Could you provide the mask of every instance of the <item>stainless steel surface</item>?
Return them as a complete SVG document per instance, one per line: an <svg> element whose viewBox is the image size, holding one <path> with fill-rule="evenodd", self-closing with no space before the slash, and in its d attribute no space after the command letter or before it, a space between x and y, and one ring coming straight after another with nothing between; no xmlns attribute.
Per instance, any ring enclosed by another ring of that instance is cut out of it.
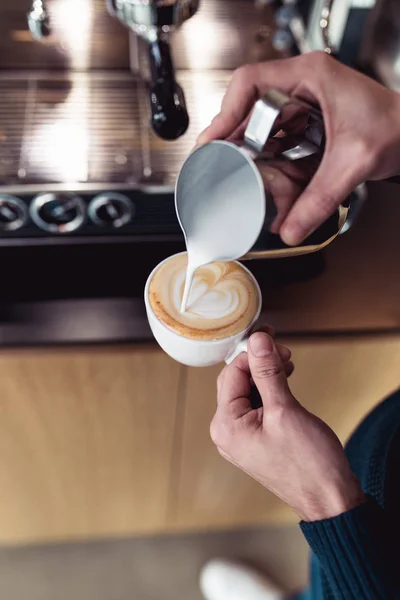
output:
<svg viewBox="0 0 400 600"><path fill-rule="evenodd" d="M292 186L293 203L312 177L322 157L325 137L322 113L304 102L275 90L271 90L257 101L244 134L245 148L248 148L256 159L261 160L266 157L265 165L270 165L280 177L286 181L286 186ZM337 226L316 243L310 240L298 247L277 247L276 242L272 237L266 239L261 249L257 248L252 250L245 255L244 259L261 258L280 258L308 254L319 250L330 244L339 234L345 225L349 210L347 206L340 206L337 213ZM264 181L266 196L266 226L268 227L275 217L282 203L278 191L267 180ZM288 173L288 162L293 163L302 158L295 173ZM313 169L304 159L311 158L314 162ZM300 188L295 186L296 177L302 180ZM352 225L348 223L347 229Z"/></svg>
<svg viewBox="0 0 400 600"><path fill-rule="evenodd" d="M194 17L186 22L184 26L174 33L173 48L173 56L176 69L201 70L232 70L245 63L270 59L279 57L278 53L272 48L272 38L275 28L273 7L256 5L252 0L201 0L200 8Z"/></svg>
<svg viewBox="0 0 400 600"><path fill-rule="evenodd" d="M93 193L109 191L110 187L110 183L99 182L85 183L68 182L66 183L51 183L51 189L55 192L68 192L87 193ZM127 183L112 184L113 190L126 191L145 191L151 194L167 193L174 194L174 186L154 185L138 185ZM18 196L20 194L26 194L35 195L41 193L50 187L49 184L40 183L38 184L21 184L2 186L2 191L6 194L14 194Z"/></svg>
<svg viewBox="0 0 400 600"><path fill-rule="evenodd" d="M275 19L278 29L274 35L273 40L274 48L284 52L286 56L288 52L293 55L293 44L295 43L298 49L302 54L310 51L309 45L307 39L306 27L303 18L298 10L297 3L289 1L284 3L276 12Z"/></svg>
<svg viewBox="0 0 400 600"><path fill-rule="evenodd" d="M88 214L93 223L100 226L108 226L110 225L115 228L119 228L122 227L131 221L134 216L135 208L130 199L122 194L108 192L97 196L90 202L88 209Z"/></svg>
<svg viewBox="0 0 400 600"><path fill-rule="evenodd" d="M239 259L255 246L264 226L268 204L265 197L264 182L249 152L230 141L224 140L215 140L210 143L200 146L187 157L177 178L175 194L175 205L177 218L184 234L189 254L193 251L193 262L192 267L196 268L201 265L216 261L229 261ZM182 305L184 310L188 296L184 294Z"/></svg>
<svg viewBox="0 0 400 600"><path fill-rule="evenodd" d="M305 53L315 50L324 50L330 53L334 52L339 60L351 66L373 72L382 83L392 89L400 92L400 0L311 0L310 11L306 29L302 19L296 12L295 6L289 2L276 16L278 27L286 27L290 30L300 52Z"/></svg>
<svg viewBox="0 0 400 600"><path fill-rule="evenodd" d="M304 138L296 134L286 133L284 149L277 147L277 151L272 154L274 158L284 157L290 160L297 160L305 158L317 153L322 147L324 136L324 127L322 114L306 103L290 97L277 90L270 90L260 99L256 103L244 135L245 146L258 154L268 157L268 151L263 154L266 145L279 116L282 125L288 126L291 119L305 116L307 120L304 130Z"/></svg>
<svg viewBox="0 0 400 600"><path fill-rule="evenodd" d="M321 12L319 24L322 31L322 36L325 46L323 50L329 54L333 53L335 49L332 41L330 35L330 29L332 11L335 0L324 0L324 3Z"/></svg>
<svg viewBox="0 0 400 600"><path fill-rule="evenodd" d="M311 7L307 24L307 42L311 50L324 50L330 53L334 53L342 61L352 66L357 66L362 53L362 48L368 28L368 24L372 16L373 10L377 0L312 0L310 3Z"/></svg>
<svg viewBox="0 0 400 600"><path fill-rule="evenodd" d="M318 148L311 142L307 140L303 140L302 142L295 146L289 149L282 152L282 157L283 156L291 160L299 160L311 156L317 152Z"/></svg>
<svg viewBox="0 0 400 600"><path fill-rule="evenodd" d="M28 218L28 212L24 203L19 198L4 194L0 194L0 232L5 232L16 231L24 226Z"/></svg>
<svg viewBox="0 0 400 600"><path fill-rule="evenodd" d="M17 195L21 193L70 192L74 191L105 192L112 190L120 193L134 189L152 192L171 192L181 165L193 147L198 134L206 127L217 112L231 76L230 72L186 72L178 74L187 92L187 100L192 119L187 134L175 142L165 142L156 137L147 125L149 117L146 100L147 91L144 83L127 73L57 74L39 74L3 75L0 81L0 114L4 137L0 150L0 179L4 193ZM293 143L278 141L282 146L280 152L297 153L296 137ZM267 154L276 155L276 147L271 150L267 147Z"/></svg>
<svg viewBox="0 0 400 600"><path fill-rule="evenodd" d="M105 188L91 184L75 186L74 192L67 186L56 185L57 191L49 185L19 187L19 190L11 189L25 208L32 213L33 217L27 220L26 224L17 231L3 231L0 236L0 246L5 247L50 246L70 246L72 254L74 247L95 244L99 247L108 247L119 243L131 244L136 247L143 242L164 244L173 241L184 245L183 238L175 213L173 190L157 187L145 188L125 185ZM7 220L7 216L0 213L0 223Z"/></svg>
<svg viewBox="0 0 400 600"><path fill-rule="evenodd" d="M86 205L80 196L72 193L57 194L53 193L37 195L33 200L30 206L30 215L35 224L41 229L50 233L57 234L66 234L77 230L84 224L86 217Z"/></svg>
<svg viewBox="0 0 400 600"><path fill-rule="evenodd" d="M274 34L272 40L272 44L274 49L281 54L286 57L290 57L293 52L294 40L292 35L289 30L285 29L283 30L277 30Z"/></svg>
<svg viewBox="0 0 400 600"><path fill-rule="evenodd" d="M46 3L44 0L33 0L31 8L27 15L28 26L33 37L36 41L41 41L47 38L51 33L50 18Z"/></svg>
<svg viewBox="0 0 400 600"><path fill-rule="evenodd" d="M344 225L339 234L343 234L353 227L354 223L359 218L360 212L364 205L368 197L368 192L366 183L358 185L353 195L354 199L350 204L348 214Z"/></svg>
<svg viewBox="0 0 400 600"><path fill-rule="evenodd" d="M307 34L305 25L301 15L297 15L290 21L289 28L291 32L299 50L301 54L307 53L311 51L311 47L307 38Z"/></svg>
<svg viewBox="0 0 400 600"><path fill-rule="evenodd" d="M258 154L263 152L266 143L270 135L276 120L281 110L287 102L288 97L276 90L272 90L267 94L256 102L250 119L245 132L244 137L245 146L251 150Z"/></svg>
<svg viewBox="0 0 400 600"><path fill-rule="evenodd" d="M139 35L151 41L155 40L160 29L166 34L176 27L180 27L183 23L194 15L199 8L200 0L107 0L107 5L110 13Z"/></svg>
<svg viewBox="0 0 400 600"><path fill-rule="evenodd" d="M105 0L46 0L51 22L52 36L43 43L35 42L27 26L26 14L30 4L30 0L13 0L0 2L0 69L70 69L74 70L101 69L122 69L128 71L130 67L129 36L127 28L117 19L111 17L106 8ZM188 20L183 27L174 33L173 56L176 69L202 70L206 69L231 70L247 62L272 58L278 56L271 46L271 39L275 25L272 6L257 5L251 0L202 0L200 9L193 18ZM140 62L146 58L143 54L136 58Z"/></svg>
<svg viewBox="0 0 400 600"><path fill-rule="evenodd" d="M27 12L33 0L11 0L0 2L0 69L71 69L75 70L96 69L129 69L129 44L126 32L116 19L112 19L108 14L103 0L46 0L45 4L49 15L51 31L51 36L47 37L40 44L36 41L28 27Z"/></svg>
<svg viewBox="0 0 400 600"><path fill-rule="evenodd" d="M126 28L106 11L105 0L47 0L53 34L41 43L34 42L25 18L31 0L14 0L0 3L0 181L3 192L17 195L56 192L98 193L112 190L129 195L133 189L151 192L172 191L179 168L193 146L197 136L217 112L233 69L247 62L278 57L271 44L275 26L272 6L247 0L202 0L200 11L174 34L173 56L179 79L185 89L192 120L187 134L175 142L166 143L155 137L148 127L149 118L143 81L130 75L129 35ZM2 286L0 342L17 344L81 342L131 341L150 336L142 307L142 282L148 269L181 248L181 238L152 232L126 240L119 229L103 236L103 245L94 237L81 237L83 229L70 236L45 235L31 240L23 239L18 230L13 238L0 235L0 249L4 280L12 281L15 273L21 274L14 286ZM379 188L374 202L368 202L350 236L342 236L323 253L265 264L252 261L252 270L261 264L259 279L266 291L265 321L273 322L279 331L293 332L391 329L400 325L397 297L398 241L395 198L382 204L381 197L388 194ZM323 264L326 258L328 269L313 280L304 264ZM132 281L126 282L126 263L134 264L140 290L132 290ZM138 75L146 55L137 52ZM104 264L116 267L104 277ZM296 273L296 286L286 270ZM81 18L74 17L79 9Z"/></svg>
<svg viewBox="0 0 400 600"><path fill-rule="evenodd" d="M261 199L265 207L265 218L259 217L263 229L252 249L242 259L265 258L282 258L313 253L327 246L337 237L345 224L349 206L340 206L336 214L312 236L298 247L285 247L278 236L270 234L270 227L278 214L283 218L311 179L319 165L324 150L325 136L322 113L305 102L276 90L271 90L256 102L242 140L235 140L242 149L229 142L213 142L192 153L186 160L178 177L175 196L178 216L186 235L190 235L188 227L204 209L201 198L207 197L213 201L218 214L221 206L221 219L224 205L220 203L220 197L225 198L229 193L234 205L242 203L249 189L254 187L251 197L256 204L248 206L254 215L254 223L258 224L256 211L258 195L259 176L256 169L249 169L249 158L258 161L264 172L269 168L270 179L266 176L261 184L264 189ZM244 246L249 249L256 239L253 235L251 243L244 237ZM247 182L244 187L237 180L239 171ZM240 231L233 224L232 235L240 235ZM226 248L227 255L235 255L233 250L230 254Z"/></svg>
<svg viewBox="0 0 400 600"><path fill-rule="evenodd" d="M183 72L178 75L185 88L188 107L192 117L188 132L176 142L165 142L156 137L148 126L150 116L148 108L146 84L129 73L51 74L21 73L19 77L3 74L0 78L0 127L2 134L0 149L0 185L9 189L19 186L47 185L47 189L57 190L54 184L72 189L91 184L109 189L119 185L146 187L163 186L169 189L173 186L181 165L193 146L201 130L208 125L219 109L221 101L231 76L230 72L213 71L209 73Z"/></svg>

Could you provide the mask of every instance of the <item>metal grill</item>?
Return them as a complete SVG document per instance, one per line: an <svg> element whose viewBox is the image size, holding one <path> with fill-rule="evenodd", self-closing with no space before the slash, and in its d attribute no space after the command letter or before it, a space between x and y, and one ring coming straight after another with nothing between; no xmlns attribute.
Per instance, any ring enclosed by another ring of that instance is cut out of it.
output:
<svg viewBox="0 0 400 600"><path fill-rule="evenodd" d="M137 182L142 180L145 166L143 160L143 149L147 134L143 119L143 105L139 95L139 83L129 77L115 81L91 81L90 138L89 177L91 181L127 181Z"/></svg>
<svg viewBox="0 0 400 600"><path fill-rule="evenodd" d="M23 138L27 95L27 83L23 81L16 81L12 82L5 80L0 80L0 182L9 182L13 183L18 181L18 176L21 148L21 143Z"/></svg>
<svg viewBox="0 0 400 600"><path fill-rule="evenodd" d="M78 74L66 76L55 75L44 78L32 75L25 82L15 77L0 79L0 130L4 131L0 146L0 183L4 185L14 183L125 183L172 184L183 161L192 148L199 133L219 110L222 97L230 77L230 72L195 73L180 72L177 77L185 90L191 121L188 133L176 142L166 142L157 138L150 129L147 89L144 81L136 80L129 74Z"/></svg>

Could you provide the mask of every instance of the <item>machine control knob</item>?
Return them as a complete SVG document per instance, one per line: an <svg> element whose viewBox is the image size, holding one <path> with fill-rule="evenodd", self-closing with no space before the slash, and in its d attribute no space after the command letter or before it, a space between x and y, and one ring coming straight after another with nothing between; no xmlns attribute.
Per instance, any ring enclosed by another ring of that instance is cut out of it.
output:
<svg viewBox="0 0 400 600"><path fill-rule="evenodd" d="M0 232L8 232L15 231L21 228L26 224L28 217L28 211L24 202L18 198L4 194L0 194Z"/></svg>
<svg viewBox="0 0 400 600"><path fill-rule="evenodd" d="M109 192L96 196L91 202L88 209L90 218L94 224L101 226L107 226L115 228L119 228L127 224L132 220L135 211L133 203L128 197L121 194Z"/></svg>
<svg viewBox="0 0 400 600"><path fill-rule="evenodd" d="M86 219L86 203L80 196L73 193L47 193L36 196L33 200L30 207L30 214L32 219L38 227L47 232L58 234L65 234L73 232L80 228L84 223Z"/></svg>

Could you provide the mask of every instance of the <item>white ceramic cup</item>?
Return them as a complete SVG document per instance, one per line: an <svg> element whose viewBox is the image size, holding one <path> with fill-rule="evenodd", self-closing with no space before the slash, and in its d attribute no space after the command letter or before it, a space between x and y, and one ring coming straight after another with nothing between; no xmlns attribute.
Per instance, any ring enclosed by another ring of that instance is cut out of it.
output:
<svg viewBox="0 0 400 600"><path fill-rule="evenodd" d="M253 281L258 294L258 307L254 318L247 328L234 335L224 339L212 340L196 340L185 337L171 330L158 319L152 309L149 298L149 289L151 280L157 270L166 262L175 256L171 256L160 263L150 274L146 283L144 297L148 321L154 337L163 350L171 357L177 361L188 366L203 367L214 365L223 362L229 363L240 353L247 350L248 337L260 315L262 303L261 291L258 283L251 272L240 263L241 268L245 270Z"/></svg>

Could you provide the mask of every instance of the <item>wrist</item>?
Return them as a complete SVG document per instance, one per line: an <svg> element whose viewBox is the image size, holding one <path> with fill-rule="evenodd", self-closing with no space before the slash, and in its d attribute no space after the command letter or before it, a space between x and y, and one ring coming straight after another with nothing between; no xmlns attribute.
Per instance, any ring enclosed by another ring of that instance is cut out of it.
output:
<svg viewBox="0 0 400 600"><path fill-rule="evenodd" d="M365 503L367 499L363 491L359 482L355 476L352 476L350 480L337 483L333 487L329 484L325 486L321 492L317 497L310 499L297 511L299 516L303 521L308 522L316 521L333 518Z"/></svg>
<svg viewBox="0 0 400 600"><path fill-rule="evenodd" d="M399 156L400 150L400 93L394 92L396 95L396 104L397 106L396 111L397 121L396 119L397 125L398 136L397 153L398 151L397 156ZM398 166L394 174L393 175L398 177L399 175L400 177L400 166Z"/></svg>
<svg viewBox="0 0 400 600"><path fill-rule="evenodd" d="M398 157L400 154L400 93L396 92L392 92L394 95L394 103L393 122L393 126L395 133L397 143L395 144L394 153L395 157L395 161L394 168L392 173L392 177L400 177L400 167L398 161ZM393 149L390 150L393 151Z"/></svg>
<svg viewBox="0 0 400 600"><path fill-rule="evenodd" d="M379 141L374 146L374 161L375 167L372 172L372 177L369 179L380 180L389 179L400 176L400 170L398 157L400 153L400 93L388 90L387 89L390 99L386 107L385 125L378 136Z"/></svg>

